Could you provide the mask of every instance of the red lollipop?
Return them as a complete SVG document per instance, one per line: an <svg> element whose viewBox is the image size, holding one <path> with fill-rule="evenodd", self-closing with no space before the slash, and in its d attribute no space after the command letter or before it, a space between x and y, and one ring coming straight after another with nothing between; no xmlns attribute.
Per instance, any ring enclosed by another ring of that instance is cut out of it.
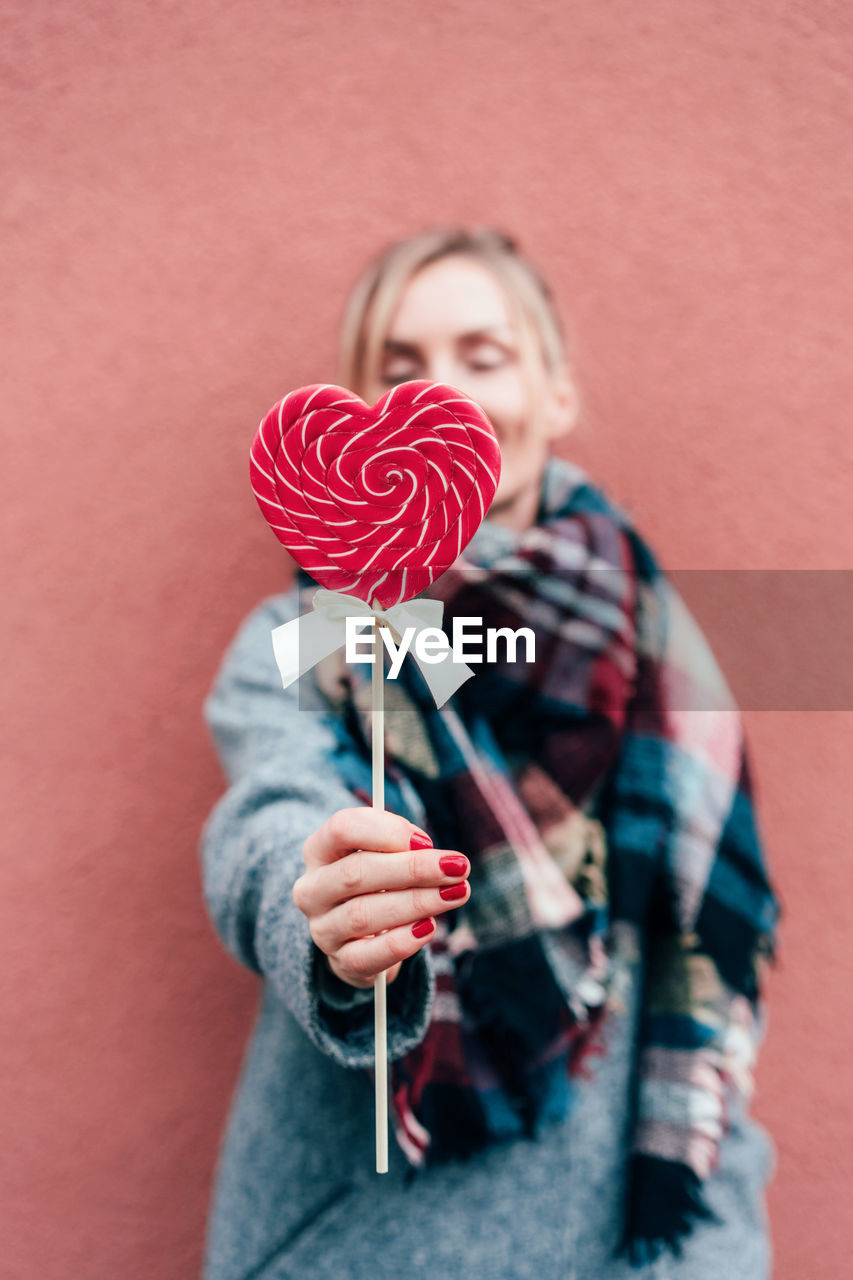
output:
<svg viewBox="0 0 853 1280"><path fill-rule="evenodd" d="M300 388L280 400L262 419L251 450L250 470L253 490L267 522L298 564L325 588L350 594L386 609L419 594L446 570L465 548L489 509L500 476L500 452L493 428L480 407L451 386L412 380L389 390L372 408L347 389L327 384Z"/></svg>

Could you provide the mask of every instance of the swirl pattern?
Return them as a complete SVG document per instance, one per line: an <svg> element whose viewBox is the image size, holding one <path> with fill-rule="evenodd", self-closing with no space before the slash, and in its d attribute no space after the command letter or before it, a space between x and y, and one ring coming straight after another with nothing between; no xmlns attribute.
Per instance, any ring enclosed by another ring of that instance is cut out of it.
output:
<svg viewBox="0 0 853 1280"><path fill-rule="evenodd" d="M273 406L260 423L250 454L251 485L268 524L299 565L325 588L353 594L385 609L418 595L449 567L468 543L489 509L500 474L500 453L493 427L478 405L452 387L424 381L410 381L391 389L371 408L346 388L324 384L297 389Z"/></svg>

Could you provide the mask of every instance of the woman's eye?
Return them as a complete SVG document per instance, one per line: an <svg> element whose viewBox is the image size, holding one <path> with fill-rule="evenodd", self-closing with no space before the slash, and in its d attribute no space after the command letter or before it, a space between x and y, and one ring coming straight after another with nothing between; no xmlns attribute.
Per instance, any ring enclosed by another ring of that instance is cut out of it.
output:
<svg viewBox="0 0 853 1280"><path fill-rule="evenodd" d="M468 365L471 370L478 372L485 372L500 368L508 362L509 358L507 353L497 349L491 348L473 353L468 359Z"/></svg>
<svg viewBox="0 0 853 1280"><path fill-rule="evenodd" d="M382 371L381 378L384 383L388 385L396 385L409 380L416 378L417 374L413 367L409 366L404 368L400 366L396 366Z"/></svg>

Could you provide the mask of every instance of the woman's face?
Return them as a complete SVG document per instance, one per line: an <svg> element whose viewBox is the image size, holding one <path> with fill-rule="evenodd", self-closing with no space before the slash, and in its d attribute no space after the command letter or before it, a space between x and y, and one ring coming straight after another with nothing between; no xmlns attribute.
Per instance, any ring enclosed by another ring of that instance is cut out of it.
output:
<svg viewBox="0 0 853 1280"><path fill-rule="evenodd" d="M533 414L533 397L522 359L519 332L501 286L489 268L474 259L454 254L423 267L409 282L390 323L383 348L377 385L367 388L367 399L373 404L389 387L415 378L448 384L464 392L484 410L496 430L502 453L501 479L488 518L518 528L527 528L535 519L542 473L551 441L571 430L576 415L576 397L569 379L550 380L542 414Z"/></svg>

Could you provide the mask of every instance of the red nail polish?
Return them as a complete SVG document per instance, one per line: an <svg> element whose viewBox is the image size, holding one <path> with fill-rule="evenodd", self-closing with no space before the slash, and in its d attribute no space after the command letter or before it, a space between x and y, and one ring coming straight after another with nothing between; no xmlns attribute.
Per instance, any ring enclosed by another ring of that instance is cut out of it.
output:
<svg viewBox="0 0 853 1280"><path fill-rule="evenodd" d="M439 866L442 872L448 875L456 876L465 874L468 868L468 863L467 858L461 855L445 855L439 859Z"/></svg>
<svg viewBox="0 0 853 1280"><path fill-rule="evenodd" d="M460 899L466 896L467 892L467 882L463 882L449 886L440 890L440 897L446 901L450 901Z"/></svg>
<svg viewBox="0 0 853 1280"><path fill-rule="evenodd" d="M433 843L429 836L416 830L411 836L410 841L410 849L415 850L419 849L432 848Z"/></svg>
<svg viewBox="0 0 853 1280"><path fill-rule="evenodd" d="M424 937L433 931L434 923L430 917L417 922L412 928L412 932L415 937L420 938Z"/></svg>

